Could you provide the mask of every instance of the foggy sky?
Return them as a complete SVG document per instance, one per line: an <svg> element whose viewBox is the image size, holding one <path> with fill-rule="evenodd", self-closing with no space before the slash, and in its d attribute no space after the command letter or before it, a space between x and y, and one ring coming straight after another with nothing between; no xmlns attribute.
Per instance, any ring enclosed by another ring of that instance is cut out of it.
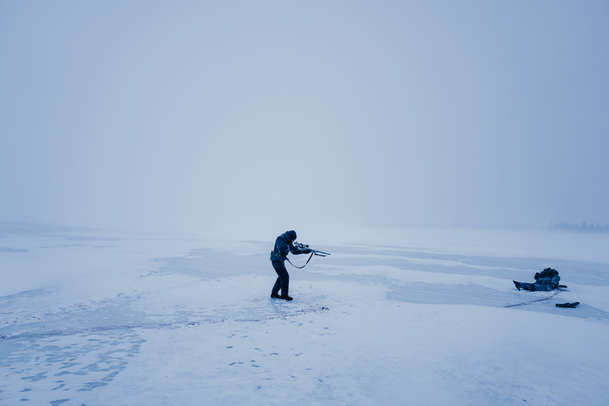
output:
<svg viewBox="0 0 609 406"><path fill-rule="evenodd" d="M609 223L609 3L605 1L476 1L390 2L322 1L318 2L88 1L0 1L0 220L147 229L183 229L234 228L270 224L281 230L310 222L355 225L544 226L563 221Z"/></svg>

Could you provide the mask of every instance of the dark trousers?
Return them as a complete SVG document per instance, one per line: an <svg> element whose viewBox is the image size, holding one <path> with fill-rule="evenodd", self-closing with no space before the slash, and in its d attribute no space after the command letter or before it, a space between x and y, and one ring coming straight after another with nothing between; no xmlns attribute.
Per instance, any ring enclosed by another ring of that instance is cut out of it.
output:
<svg viewBox="0 0 609 406"><path fill-rule="evenodd" d="M278 275L278 277L274 285L272 290L272 294L277 295L281 288L282 295L287 297L289 288L289 275L287 271L283 261L271 261L273 267Z"/></svg>

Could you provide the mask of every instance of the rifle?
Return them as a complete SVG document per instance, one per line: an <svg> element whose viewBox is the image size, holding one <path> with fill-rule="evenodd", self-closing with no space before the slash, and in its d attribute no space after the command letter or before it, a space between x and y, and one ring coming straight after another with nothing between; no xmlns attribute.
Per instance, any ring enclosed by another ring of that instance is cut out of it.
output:
<svg viewBox="0 0 609 406"><path fill-rule="evenodd" d="M324 257L325 257L332 254L330 253L318 250L311 249L309 245L297 242L294 242L293 244L295 248L296 248L302 251L306 250L310 250L313 255Z"/></svg>
<svg viewBox="0 0 609 406"><path fill-rule="evenodd" d="M296 268L301 269L305 268L313 256L325 257L330 255L332 254L324 251L316 250L310 248L309 245L297 242L294 242L293 244L295 248L296 248L301 251L310 250L310 255L306 262L303 266L298 266L292 263L289 259L290 258L286 258L289 263Z"/></svg>

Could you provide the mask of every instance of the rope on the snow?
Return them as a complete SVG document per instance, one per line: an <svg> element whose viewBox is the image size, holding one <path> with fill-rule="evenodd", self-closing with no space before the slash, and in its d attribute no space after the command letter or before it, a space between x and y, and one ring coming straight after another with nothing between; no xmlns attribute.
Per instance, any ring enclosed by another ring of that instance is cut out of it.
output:
<svg viewBox="0 0 609 406"><path fill-rule="evenodd" d="M536 299L531 301L514 304L509 305L505 305L504 308L510 308L515 307L524 306L535 303L549 300L553 298L559 294L561 290L557 290L555 293L550 296L544 298Z"/></svg>

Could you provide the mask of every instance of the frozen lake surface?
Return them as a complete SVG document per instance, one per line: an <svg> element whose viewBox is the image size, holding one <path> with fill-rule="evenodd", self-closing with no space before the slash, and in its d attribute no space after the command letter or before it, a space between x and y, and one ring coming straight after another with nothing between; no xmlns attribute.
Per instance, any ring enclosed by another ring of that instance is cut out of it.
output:
<svg viewBox="0 0 609 406"><path fill-rule="evenodd" d="M305 242L321 241L317 248L334 253L326 259L314 258L305 271L289 268L291 303L268 298L276 276L267 258L276 235L244 241L217 240L208 236L174 236L4 225L0 232L0 405L164 405L197 404L300 405L305 404L342 405L409 404L414 405L540 405L609 405L609 347L609 235L529 231L403 230L351 233L301 235ZM548 266L556 268L569 289L561 292L518 292L511 280L532 281L534 273ZM558 309L555 303L581 301L577 309ZM304 255L293 260L303 264Z"/></svg>

